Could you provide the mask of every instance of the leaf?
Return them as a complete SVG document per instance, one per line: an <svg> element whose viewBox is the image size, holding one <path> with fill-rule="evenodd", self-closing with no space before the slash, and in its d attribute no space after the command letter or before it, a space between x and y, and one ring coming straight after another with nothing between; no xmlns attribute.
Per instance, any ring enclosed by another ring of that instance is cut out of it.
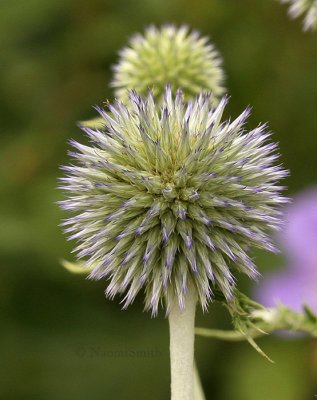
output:
<svg viewBox="0 0 317 400"><path fill-rule="evenodd" d="M235 295L229 303L219 295L216 300L223 304L228 310L232 319L233 330L222 330L199 328L195 328L195 333L200 336L216 338L224 340L235 341L247 340L252 347L269 361L273 362L262 350L253 339L281 330L288 330L294 332L303 332L317 338L317 316L313 310L305 304L303 304L303 313L296 312L280 303L276 308L266 308L250 299L245 295L236 290Z"/></svg>
<svg viewBox="0 0 317 400"><path fill-rule="evenodd" d="M306 315L310 321L316 324L317 324L317 316L308 305L304 304L303 305L303 309Z"/></svg>
<svg viewBox="0 0 317 400"><path fill-rule="evenodd" d="M274 363L274 361L270 358L269 357L257 344L252 337L245 333L246 339L253 348L261 355L266 358L269 362Z"/></svg>
<svg viewBox="0 0 317 400"><path fill-rule="evenodd" d="M87 274L93 270L93 267L84 267L83 264L85 263L81 262L71 262L62 259L61 262L60 260L62 266L70 272L72 273L79 274Z"/></svg>
<svg viewBox="0 0 317 400"><path fill-rule="evenodd" d="M85 121L80 121L79 124L84 126L88 128L95 129L100 129L104 128L105 121L102 117L98 117Z"/></svg>

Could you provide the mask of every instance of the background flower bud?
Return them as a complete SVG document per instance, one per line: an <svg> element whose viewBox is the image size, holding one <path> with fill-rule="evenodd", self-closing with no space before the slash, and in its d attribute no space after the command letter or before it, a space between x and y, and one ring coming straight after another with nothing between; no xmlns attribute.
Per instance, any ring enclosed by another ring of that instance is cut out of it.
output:
<svg viewBox="0 0 317 400"><path fill-rule="evenodd" d="M179 28L173 25L164 25L159 29L152 25L146 29L144 35L137 34L130 39L129 45L121 50L118 64L114 66L114 78L111 85L115 88L115 96L123 102L127 102L129 97L127 90L135 89L140 95L146 95L150 87L156 100L160 101L166 85L169 84L174 95L180 87L185 98L189 99L199 94L202 89L212 93L215 103L224 92L224 74L222 70L222 61L213 44L209 43L207 37L201 37L197 31L190 32L187 26L183 25Z"/></svg>

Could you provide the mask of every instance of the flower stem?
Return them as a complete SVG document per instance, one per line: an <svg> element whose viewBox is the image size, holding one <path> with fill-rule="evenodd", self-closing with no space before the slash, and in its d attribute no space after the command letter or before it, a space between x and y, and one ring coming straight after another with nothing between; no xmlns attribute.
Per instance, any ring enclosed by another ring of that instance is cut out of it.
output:
<svg viewBox="0 0 317 400"><path fill-rule="evenodd" d="M203 390L200 378L197 367L196 363L194 363L194 400L206 400Z"/></svg>
<svg viewBox="0 0 317 400"><path fill-rule="evenodd" d="M171 371L171 400L194 400L194 394L193 378L194 368L194 332L195 312L197 300L196 291L192 283L189 283L186 296L185 308L182 312L179 307L177 296L175 296L170 305L169 319L170 335L170 349Z"/></svg>

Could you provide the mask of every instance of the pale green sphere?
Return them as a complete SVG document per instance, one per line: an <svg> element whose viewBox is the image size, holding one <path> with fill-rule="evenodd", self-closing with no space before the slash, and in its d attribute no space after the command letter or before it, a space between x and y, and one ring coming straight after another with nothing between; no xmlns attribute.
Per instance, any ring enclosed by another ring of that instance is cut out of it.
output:
<svg viewBox="0 0 317 400"><path fill-rule="evenodd" d="M170 86L174 95L181 87L185 100L193 98L203 90L210 92L213 96L213 100L216 104L219 98L223 95L225 90L223 86L224 76L221 57L212 44L208 42L208 37L201 37L197 31L189 32L188 26L182 26L178 28L173 25L164 25L159 29L152 25L146 29L144 35L137 34L130 39L129 45L121 50L118 64L114 66L114 78L111 84L115 89L115 97L127 104L129 97L128 90L135 90L142 95L147 95L148 89L151 89L156 101L160 101L167 84Z"/></svg>

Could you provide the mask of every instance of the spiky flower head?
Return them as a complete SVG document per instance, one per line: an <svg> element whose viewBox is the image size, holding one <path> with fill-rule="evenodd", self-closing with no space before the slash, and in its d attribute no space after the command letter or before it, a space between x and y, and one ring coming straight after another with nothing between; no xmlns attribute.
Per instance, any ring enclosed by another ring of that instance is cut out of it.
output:
<svg viewBox="0 0 317 400"><path fill-rule="evenodd" d="M71 225L64 230L80 242L76 250L79 257L89 257L85 265L94 267L89 278L98 279L108 276L109 282L105 294L111 298L120 293L125 293L124 308L130 304L143 286L145 293L145 307L156 314L160 300L166 297L167 311L172 297L177 296L180 308L184 308L184 301L189 280L193 282L204 310L212 296L213 288L221 289L227 301L231 299L235 283L235 272L239 271L254 279L258 276L257 268L246 252L250 246L275 251L268 234L279 227L279 206L286 201L278 192L283 188L275 183L287 174L281 167L272 165L279 156L272 154L277 145L268 141L270 134L263 125L246 132L243 127L249 113L249 108L233 121L220 122L228 98L223 98L215 110L210 106L209 95L202 94L193 101L184 104L180 90L174 99L168 86L161 105L156 105L151 92L144 99L135 92L130 93L130 106L119 102L109 106L110 114L103 109L97 109L104 120L104 130L83 128L93 145L89 146L71 142L77 151L70 153L79 164L63 167L67 174L62 180L64 189L70 193L67 199L61 202L64 209L76 212L75 216L66 220L63 225Z"/></svg>
<svg viewBox="0 0 317 400"><path fill-rule="evenodd" d="M314 30L317 28L317 0L279 0L283 3L291 4L288 13L290 17L294 19L304 15L304 24L303 31Z"/></svg>
<svg viewBox="0 0 317 400"><path fill-rule="evenodd" d="M199 94L202 89L212 93L215 103L224 92L223 82L224 76L221 66L222 62L219 54L211 43L209 43L207 37L201 37L197 31L190 32L187 26L177 27L173 25L164 25L159 29L152 25L146 29L144 35L137 34L130 39L129 46L121 49L119 63L114 66L114 77L112 85L115 89L115 97L124 102L129 102L128 90L135 90L141 95L147 95L148 88L152 89L156 101L160 101L165 90L166 84L170 85L174 96L179 88L182 88L184 98L188 99Z"/></svg>

